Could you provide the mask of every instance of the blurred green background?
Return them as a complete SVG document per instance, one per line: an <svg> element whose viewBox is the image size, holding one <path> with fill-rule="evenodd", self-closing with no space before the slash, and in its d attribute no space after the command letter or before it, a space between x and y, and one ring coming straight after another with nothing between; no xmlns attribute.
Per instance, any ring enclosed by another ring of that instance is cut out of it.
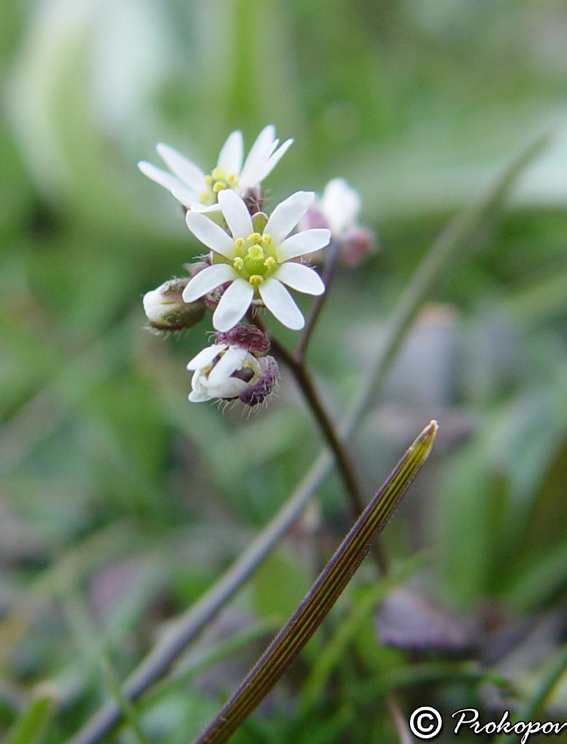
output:
<svg viewBox="0 0 567 744"><path fill-rule="evenodd" d="M378 230L380 250L358 269L338 273L308 356L319 387L337 420L360 386L393 309L421 258L454 212L474 201L531 138L555 123L555 139L517 183L506 210L445 281L412 330L379 401L370 409L352 446L369 498L405 447L432 416L442 424L437 451L384 537L385 547L410 584L372 617L381 587L369 567L282 685L234 741L275 742L380 742L395 736L383 697L391 689L401 691L404 710L435 703L443 712L474 704L494 718L503 705L521 707L540 683L567 635L567 138L561 124L566 110L567 20L566 3L492 0L287 0L35 0L6 0L0 28L2 78L0 234L2 256L0 278L0 733L8 732L38 689L56 701L44 741L65 742L111 693L99 659L105 654L120 680L135 667L171 619L197 599L266 524L303 476L320 448L319 434L285 369L276 401L252 418L186 402L191 380L184 365L206 342L209 323L167 341L147 332L140 298L199 254L173 198L138 172L137 159L158 163L154 143L166 141L209 170L228 132L241 127L248 148L264 124L275 123L279 137L296 141L267 182L272 205L298 188L321 190L329 178L342 175L362 194L364 223ZM253 645L287 616L350 521L339 483L328 479L308 519L277 551L184 662L208 668L193 680L167 684L139 716L149 741L181 744L196 734L262 647ZM335 667L319 677L319 694L301 705L303 684L344 624L353 632L339 643ZM567 718L567 682L556 689L547 714ZM433 640L404 625L408 615L432 630ZM396 650L378 644L397 628ZM284 343L294 343L294 333L272 326ZM463 642L449 649L450 627ZM116 741L137 741L126 728Z"/></svg>

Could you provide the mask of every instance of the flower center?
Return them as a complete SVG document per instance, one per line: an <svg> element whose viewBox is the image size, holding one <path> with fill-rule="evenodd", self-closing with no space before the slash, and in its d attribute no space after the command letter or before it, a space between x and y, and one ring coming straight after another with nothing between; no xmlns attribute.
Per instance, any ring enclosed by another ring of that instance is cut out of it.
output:
<svg viewBox="0 0 567 744"><path fill-rule="evenodd" d="M234 243L234 257L231 261L215 253L212 263L224 262L231 263L236 272L253 286L256 290L262 282L269 278L276 272L278 265L274 243L271 235L254 232L246 238L237 238Z"/></svg>
<svg viewBox="0 0 567 744"><path fill-rule="evenodd" d="M225 168L214 168L211 174L205 177L205 182L206 188L201 194L201 203L208 205L216 204L218 201L218 194L221 190L228 189L235 189L238 184L238 177L233 173L227 174Z"/></svg>

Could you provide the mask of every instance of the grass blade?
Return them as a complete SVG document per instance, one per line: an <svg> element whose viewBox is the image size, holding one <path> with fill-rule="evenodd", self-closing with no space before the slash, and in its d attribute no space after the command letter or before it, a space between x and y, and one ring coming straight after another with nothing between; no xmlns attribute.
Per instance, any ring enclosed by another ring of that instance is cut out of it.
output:
<svg viewBox="0 0 567 744"><path fill-rule="evenodd" d="M36 691L35 699L31 702L27 710L17 722L14 728L3 744L39 744L45 734L49 720L50 720L53 707L53 695L44 688Z"/></svg>

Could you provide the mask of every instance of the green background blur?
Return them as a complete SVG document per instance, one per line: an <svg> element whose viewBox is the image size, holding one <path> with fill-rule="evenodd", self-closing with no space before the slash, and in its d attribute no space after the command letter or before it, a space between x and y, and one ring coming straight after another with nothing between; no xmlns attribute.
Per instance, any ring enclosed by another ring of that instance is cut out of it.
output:
<svg viewBox="0 0 567 744"><path fill-rule="evenodd" d="M333 176L343 176L362 194L364 223L378 230L380 250L358 269L338 272L308 356L320 390L337 420L354 397L398 298L433 240L454 213L479 197L499 172L534 136L555 123L557 136L516 185L506 210L450 275L421 314L383 391L351 445L369 498L407 444L433 416L442 424L436 453L384 538L395 565L422 556L411 578L442 616L438 601L480 632L472 658L507 675L517 703L530 694L567 634L567 141L562 123L567 107L567 10L565 3L491 0L261 0L58 0L4 1L1 12L0 247L0 733L9 730L38 684L46 682L58 702L45 741L62 743L110 695L100 661L104 653L122 679L151 647L164 623L192 604L266 524L303 476L320 448L317 430L285 369L276 401L252 418L186 402L191 381L184 364L207 343L209 320L185 335L164 341L145 330L141 295L177 273L200 251L185 227L177 202L136 170L138 159L159 162L153 145L164 140L209 170L228 132L241 127L248 148L264 124L275 123L279 138L295 137L293 147L266 181L272 205L299 188L320 190ZM269 703L247 726L242 741L279 742L375 742L394 736L379 680L412 669L404 652L378 646L369 605L354 643L341 646L340 673L325 680L325 691L301 719L296 694L326 643L317 639ZM308 521L281 546L194 653L210 654L234 634L276 628L309 585L316 567L350 523L340 486L328 480ZM182 744L198 731L258 651L243 640L233 654L190 683L171 685L140 716L150 741ZM443 677L437 685L402 687L407 711L417 702L447 709L485 702L484 681L449 683ZM375 581L369 569L326 629L327 640L360 604ZM451 673L464 667L438 650L418 660ZM558 688L550 711L567 718L567 684ZM285 343L293 344L295 334L271 325ZM357 643L366 667L348 662Z"/></svg>

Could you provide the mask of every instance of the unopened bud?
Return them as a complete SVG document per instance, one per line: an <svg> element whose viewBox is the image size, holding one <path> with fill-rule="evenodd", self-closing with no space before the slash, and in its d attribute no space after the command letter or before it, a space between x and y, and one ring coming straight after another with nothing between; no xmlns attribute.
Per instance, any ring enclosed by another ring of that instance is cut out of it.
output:
<svg viewBox="0 0 567 744"><path fill-rule="evenodd" d="M270 394L276 385L278 374L278 364L272 356L263 356L269 345L269 340L263 332L254 326L238 325L229 331L216 334L216 343L200 352L187 365L188 370L193 371L192 390L188 398L192 402L205 402L213 399L232 400L238 399L247 406L253 407L263 402Z"/></svg>
<svg viewBox="0 0 567 744"><path fill-rule="evenodd" d="M202 299L189 303L185 303L182 298L182 293L189 280L188 278L174 278L166 282L159 287L146 293L143 298L143 306L150 326L155 329L163 331L173 331L191 328L203 319L205 312L205 303Z"/></svg>

